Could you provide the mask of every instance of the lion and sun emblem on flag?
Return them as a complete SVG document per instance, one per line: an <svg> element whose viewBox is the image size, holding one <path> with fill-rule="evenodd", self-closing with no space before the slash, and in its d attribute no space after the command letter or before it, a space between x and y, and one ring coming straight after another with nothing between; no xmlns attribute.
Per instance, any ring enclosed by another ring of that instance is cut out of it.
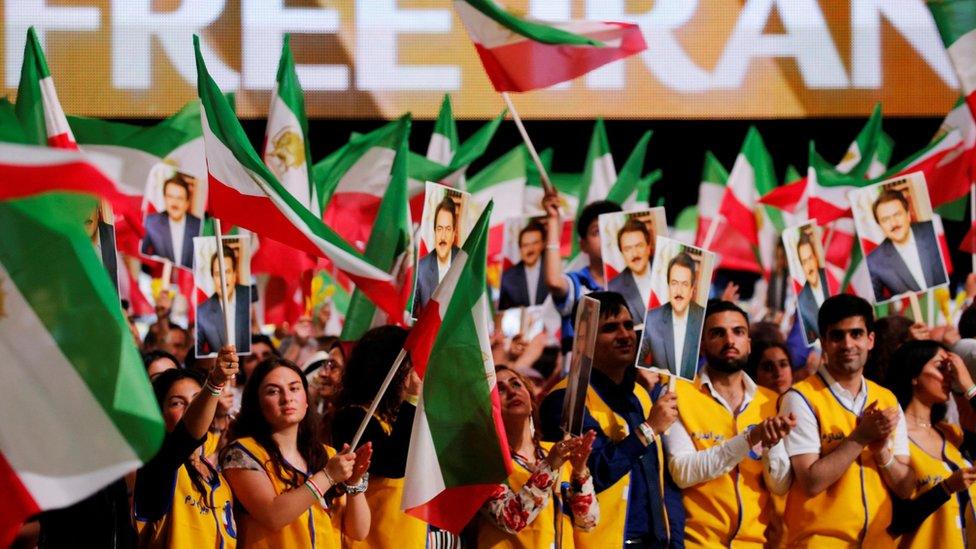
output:
<svg viewBox="0 0 976 549"><path fill-rule="evenodd" d="M288 171L300 168L306 164L304 143L300 133L290 126L286 126L277 132L271 139L271 146L265 154L265 161L277 178L282 178Z"/></svg>

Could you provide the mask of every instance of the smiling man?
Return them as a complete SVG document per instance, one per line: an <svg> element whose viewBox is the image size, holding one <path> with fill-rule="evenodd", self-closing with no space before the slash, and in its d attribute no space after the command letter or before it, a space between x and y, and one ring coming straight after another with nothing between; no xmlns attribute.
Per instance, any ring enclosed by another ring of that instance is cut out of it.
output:
<svg viewBox="0 0 976 549"><path fill-rule="evenodd" d="M592 430L597 434L587 464L593 479L602 518L591 532L572 531L576 548L630 547L684 547L684 514L680 493L659 459L660 437L677 418L677 397L672 393L664 393L652 404L653 387L634 366L636 339L633 320L623 297L615 292L596 291L587 295L601 303L590 383L586 393L582 431ZM544 440L562 441L561 418L567 383L564 378L541 403L540 412Z"/></svg>
<svg viewBox="0 0 976 549"><path fill-rule="evenodd" d="M647 308L652 286L652 278L650 265L654 250L654 236L650 231L645 223L637 219L630 219L622 226L617 235L617 245L626 263L625 269L608 283L608 290L620 293L626 300L632 317L636 319L642 319Z"/></svg>
<svg viewBox="0 0 976 549"><path fill-rule="evenodd" d="M886 237L879 246L867 255L867 264L876 300L880 301L908 292L918 292L946 282L947 276L940 255L938 242L932 221L911 223L909 202L901 192L891 189L884 189L873 204L872 210L874 218Z"/></svg>
<svg viewBox="0 0 976 549"><path fill-rule="evenodd" d="M682 252L672 258L667 267L667 275L669 298L667 303L648 312L645 321L639 364L664 368L686 379L693 379L697 368L699 344L705 309L694 301L697 264L689 254Z"/></svg>

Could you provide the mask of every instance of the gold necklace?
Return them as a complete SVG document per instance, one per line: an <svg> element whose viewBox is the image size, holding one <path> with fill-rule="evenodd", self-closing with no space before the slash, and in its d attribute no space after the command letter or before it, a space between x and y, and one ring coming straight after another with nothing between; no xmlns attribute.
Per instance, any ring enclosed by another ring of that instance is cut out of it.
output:
<svg viewBox="0 0 976 549"><path fill-rule="evenodd" d="M929 422L925 422L919 421L918 417L912 414L904 414L907 416L912 418L916 426L927 429L932 427L932 424Z"/></svg>

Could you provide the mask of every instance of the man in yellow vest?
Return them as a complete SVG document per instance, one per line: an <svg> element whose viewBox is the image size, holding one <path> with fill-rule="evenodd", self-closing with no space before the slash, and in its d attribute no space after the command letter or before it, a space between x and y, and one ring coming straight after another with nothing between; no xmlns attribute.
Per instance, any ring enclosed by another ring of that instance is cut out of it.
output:
<svg viewBox="0 0 976 549"><path fill-rule="evenodd" d="M780 414L794 414L797 423L785 440L795 477L787 499L785 518L787 545L791 547L894 547L894 540L885 532L891 520L892 502L889 491L902 498L911 497L915 480L909 461L908 438L904 418L895 396L889 391L863 377L863 367L874 344L873 309L867 301L855 296L843 294L828 298L819 309L818 322L826 362L816 374L795 384L781 399Z"/></svg>
<svg viewBox="0 0 976 549"><path fill-rule="evenodd" d="M790 486L790 464L782 440L795 422L791 416L777 416L777 393L757 385L743 371L750 353L749 323L747 313L729 301L711 300L705 311L700 349L707 362L694 381L679 380L675 387L678 397L680 420L673 425L664 438L669 470L677 485L683 489L683 498L687 517L685 535L686 545L690 547L743 546L761 547L765 544L770 492L783 495Z"/></svg>
<svg viewBox="0 0 976 549"><path fill-rule="evenodd" d="M597 291L588 295L601 303L590 385L587 389L582 430L595 430L596 436L588 462L599 502L601 518L597 526L590 532L573 531L575 548L604 548L625 546L630 549L669 547L683 547L684 515L680 491L674 484L664 465L660 434L667 430L677 418L676 398L673 393L664 393L652 404L652 394L658 393L635 369L637 337L626 300L619 293ZM564 380L553 389L539 406L544 440L560 441L563 437L560 425L566 384Z"/></svg>

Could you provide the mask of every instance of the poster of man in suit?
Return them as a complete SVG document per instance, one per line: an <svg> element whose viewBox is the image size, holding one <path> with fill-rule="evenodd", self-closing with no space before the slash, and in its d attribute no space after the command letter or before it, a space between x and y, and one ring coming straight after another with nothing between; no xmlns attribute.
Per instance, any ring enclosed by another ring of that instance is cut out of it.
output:
<svg viewBox="0 0 976 549"><path fill-rule="evenodd" d="M604 259L604 276L608 283L608 290L623 294L633 319L643 319L650 302L652 279L651 261L654 256L656 236L668 236L665 211L663 207L658 207L603 214L598 218L601 239L602 255Z"/></svg>
<svg viewBox="0 0 976 549"><path fill-rule="evenodd" d="M543 304L549 295L545 280L544 254L547 234L544 219L533 217L516 217L506 221L504 229L503 246L504 264L500 281L498 309L503 310L515 307L528 307Z"/></svg>
<svg viewBox="0 0 976 549"><path fill-rule="evenodd" d="M468 193L427 181L419 231L416 276L413 310L414 317L418 317L437 287L449 270L452 261L461 248L483 207L474 203Z"/></svg>
<svg viewBox="0 0 976 549"><path fill-rule="evenodd" d="M791 282L797 299L797 308L806 342L809 347L820 337L817 320L820 306L832 294L825 268L826 264L822 241L822 230L813 220L798 226L785 229L782 234L782 239L787 258Z"/></svg>
<svg viewBox="0 0 976 549"><path fill-rule="evenodd" d="M247 282L250 278L250 254L249 239L241 236L223 236L221 240L223 247L223 270L226 291L222 291L220 281L220 260L215 237L197 237L193 239L195 261L193 265L194 279L197 288L196 317L196 357L214 357L222 346L229 343L235 345L239 355L250 354L251 317L250 313L251 297L251 287ZM225 295L231 337L228 341L223 312L222 298ZM201 293L208 296L204 301L199 301Z"/></svg>
<svg viewBox="0 0 976 549"><path fill-rule="evenodd" d="M161 258L183 267L191 268L194 254L193 238L200 234L202 225L201 216L194 214L195 195L197 184L196 178L178 171L171 171L169 176L161 185L162 200L148 200L144 222L146 233L141 244L141 252L147 255ZM154 206L161 203L164 209L155 213L149 213Z"/></svg>
<svg viewBox="0 0 976 549"><path fill-rule="evenodd" d="M937 231L937 219L932 210L924 174L915 172L848 193L852 208L859 241L871 280L875 303L881 303L914 293L922 292L947 283L947 272Z"/></svg>
<svg viewBox="0 0 976 549"><path fill-rule="evenodd" d="M650 309L646 313L637 362L637 367L655 369L689 380L694 379L697 370L700 342L705 310L715 262L715 254L672 239L658 236L656 240L654 260L651 268L653 280Z"/></svg>

